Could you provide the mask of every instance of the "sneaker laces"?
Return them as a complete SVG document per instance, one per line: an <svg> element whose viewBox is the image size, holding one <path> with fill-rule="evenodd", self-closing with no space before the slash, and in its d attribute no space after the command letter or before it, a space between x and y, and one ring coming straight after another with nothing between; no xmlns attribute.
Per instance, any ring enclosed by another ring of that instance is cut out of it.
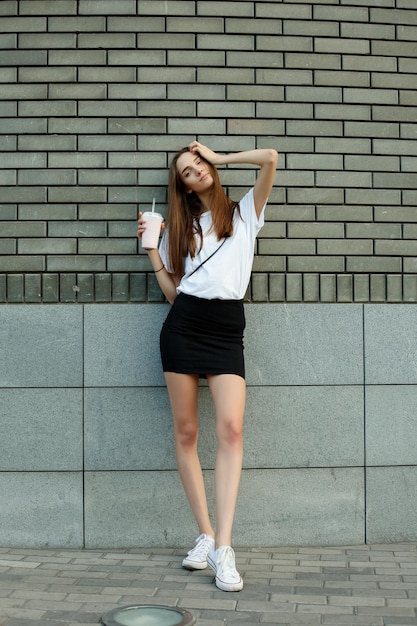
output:
<svg viewBox="0 0 417 626"><path fill-rule="evenodd" d="M232 577L233 578L240 578L235 565L235 556L234 552L232 548L228 546L224 549L220 551L220 554L218 554L217 561L218 569L221 569L222 576L226 578Z"/></svg>
<svg viewBox="0 0 417 626"><path fill-rule="evenodd" d="M187 554L195 557L199 557L206 558L208 552L213 543L213 539L207 534L202 534L196 539L196 543L195 547L191 549Z"/></svg>

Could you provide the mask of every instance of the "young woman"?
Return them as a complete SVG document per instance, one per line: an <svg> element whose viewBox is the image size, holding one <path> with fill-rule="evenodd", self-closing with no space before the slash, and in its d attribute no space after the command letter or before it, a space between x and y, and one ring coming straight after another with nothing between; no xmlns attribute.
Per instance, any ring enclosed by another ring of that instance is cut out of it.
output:
<svg viewBox="0 0 417 626"><path fill-rule="evenodd" d="M190 569L205 569L208 563L215 573L217 587L225 591L240 591L244 582L236 569L234 552L232 548L232 528L240 479L243 453L242 436L246 392L243 350L243 333L245 324L243 300L250 278L253 260L255 239L264 222L264 209L274 181L278 155L274 149L261 149L222 155L195 141L175 155L169 173L167 225L159 248L147 250L161 290L172 305L161 332L160 345L162 362L173 415L177 464L184 489L200 532L195 545L183 561L183 566ZM216 417L217 452L215 470L216 531L211 526L202 471L197 451L198 427L197 401L199 377L206 377L214 402ZM221 185L216 166L226 164L251 164L260 168L255 184L237 204L227 197ZM140 238L146 227L146 223L140 212L138 234Z"/></svg>

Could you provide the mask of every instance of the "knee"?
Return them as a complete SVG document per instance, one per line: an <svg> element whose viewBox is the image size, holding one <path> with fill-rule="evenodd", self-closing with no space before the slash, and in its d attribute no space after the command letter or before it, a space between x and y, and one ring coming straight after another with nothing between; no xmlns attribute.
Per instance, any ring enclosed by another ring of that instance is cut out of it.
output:
<svg viewBox="0 0 417 626"><path fill-rule="evenodd" d="M221 426L217 428L217 435L218 445L223 444L227 445L231 447L241 447L243 440L243 425L241 420L230 420Z"/></svg>
<svg viewBox="0 0 417 626"><path fill-rule="evenodd" d="M193 423L183 422L176 426L175 433L175 437L176 445L180 447L182 450L186 451L190 449L194 449L196 447L198 438L198 427Z"/></svg>

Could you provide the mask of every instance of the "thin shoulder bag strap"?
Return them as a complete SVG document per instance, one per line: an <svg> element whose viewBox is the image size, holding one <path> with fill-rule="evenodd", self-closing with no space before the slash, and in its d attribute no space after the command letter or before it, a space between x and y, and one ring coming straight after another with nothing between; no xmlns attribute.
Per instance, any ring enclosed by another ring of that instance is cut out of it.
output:
<svg viewBox="0 0 417 626"><path fill-rule="evenodd" d="M198 270L208 261L217 253L224 244L226 241L226 237L222 242L210 256L208 257L198 266L186 277L188 278L190 277Z"/></svg>
<svg viewBox="0 0 417 626"><path fill-rule="evenodd" d="M208 261L217 253L224 244L228 238L224 238L222 242L211 255L210 255L198 266L186 277L188 278L190 277L196 272ZM233 207L233 214L236 206L237 206L236 203Z"/></svg>

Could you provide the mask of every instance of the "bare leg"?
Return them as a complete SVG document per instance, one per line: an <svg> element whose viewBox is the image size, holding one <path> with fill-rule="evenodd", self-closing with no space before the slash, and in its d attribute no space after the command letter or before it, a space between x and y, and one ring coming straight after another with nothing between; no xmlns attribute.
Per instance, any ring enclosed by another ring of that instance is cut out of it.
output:
<svg viewBox="0 0 417 626"><path fill-rule="evenodd" d="M243 453L243 419L246 397L246 386L245 381L242 377L231 374L208 376L209 386L214 400L216 412L216 430L218 445L215 474L216 514L216 548L222 546L231 546L232 538L232 528L241 473Z"/></svg>
<svg viewBox="0 0 417 626"><path fill-rule="evenodd" d="M165 376L174 420L174 429L177 463L180 476L186 495L199 528L200 534L205 533L214 537L214 532L209 517L203 476L197 450L198 434L198 376L166 372Z"/></svg>

